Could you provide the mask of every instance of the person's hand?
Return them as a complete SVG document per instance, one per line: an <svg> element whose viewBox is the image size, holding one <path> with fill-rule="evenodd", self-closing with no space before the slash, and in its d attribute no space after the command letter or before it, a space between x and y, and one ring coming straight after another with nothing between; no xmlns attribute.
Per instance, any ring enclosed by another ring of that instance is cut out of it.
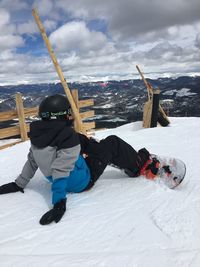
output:
<svg viewBox="0 0 200 267"><path fill-rule="evenodd" d="M19 187L15 182L10 182L10 183L2 185L1 187L0 185L0 194L4 194L17 192L19 191L23 193L24 193L24 192L23 188Z"/></svg>
<svg viewBox="0 0 200 267"><path fill-rule="evenodd" d="M41 225L45 225L49 224L54 221L57 223L60 221L64 214L66 210L66 199L62 199L60 202L56 203L52 209L47 212L41 217L40 221L39 221Z"/></svg>

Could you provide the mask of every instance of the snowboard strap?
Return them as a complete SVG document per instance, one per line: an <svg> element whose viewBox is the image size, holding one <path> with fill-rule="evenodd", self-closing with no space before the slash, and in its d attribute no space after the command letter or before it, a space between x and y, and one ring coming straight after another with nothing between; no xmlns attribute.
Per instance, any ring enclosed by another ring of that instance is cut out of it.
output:
<svg viewBox="0 0 200 267"><path fill-rule="evenodd" d="M143 166L140 172L140 175L142 175L146 177L146 178L151 180L155 179L156 176L158 172L160 166L160 162L155 158L153 158L146 161L146 162Z"/></svg>

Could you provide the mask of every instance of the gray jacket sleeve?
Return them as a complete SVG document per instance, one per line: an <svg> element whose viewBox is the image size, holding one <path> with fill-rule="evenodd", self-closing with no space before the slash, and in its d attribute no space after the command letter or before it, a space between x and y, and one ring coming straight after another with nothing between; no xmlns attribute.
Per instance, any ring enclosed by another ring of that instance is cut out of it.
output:
<svg viewBox="0 0 200 267"><path fill-rule="evenodd" d="M36 171L38 168L38 166L34 159L33 154L31 148L30 148L27 161L26 162L22 170L21 174L17 177L15 181L18 186L22 188L25 188L26 186L34 175Z"/></svg>
<svg viewBox="0 0 200 267"><path fill-rule="evenodd" d="M76 160L77 161L80 151L80 145L78 145L71 148L62 149L57 151L55 160L53 162L51 167L52 169L52 176L53 180L56 179L60 178L67 177L70 175L70 170L71 172L74 168Z"/></svg>

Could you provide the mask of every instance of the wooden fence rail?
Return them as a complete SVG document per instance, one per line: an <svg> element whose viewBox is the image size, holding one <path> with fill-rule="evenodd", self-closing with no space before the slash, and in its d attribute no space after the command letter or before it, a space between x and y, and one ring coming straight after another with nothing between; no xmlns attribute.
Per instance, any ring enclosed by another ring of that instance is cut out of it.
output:
<svg viewBox="0 0 200 267"><path fill-rule="evenodd" d="M9 110L11 111L0 112L0 122L7 121L15 119L18 119L18 114L17 110ZM33 107L35 108L24 108L24 113L26 117L35 116L38 112L38 107Z"/></svg>
<svg viewBox="0 0 200 267"><path fill-rule="evenodd" d="M38 113L38 107L28 108L24 108L21 94L17 92L16 97L16 108L17 109L3 112L0 112L0 122L10 121L14 120L18 120L15 126L0 129L0 139L9 138L16 136L20 136L20 140L15 142L0 146L0 149L2 149L13 145L24 141L28 140L28 133L30 129L29 125L26 121L27 118L32 117L37 117ZM81 112L80 111L81 108L89 107L94 105L94 99L80 100L79 101L78 90L72 90L71 92L83 123L84 128L87 133L91 133L92 130L95 129L95 122L93 121L89 122L85 122L83 121L94 116L94 110L89 110ZM76 121L76 118L74 121L74 127L76 131L79 131L79 125Z"/></svg>

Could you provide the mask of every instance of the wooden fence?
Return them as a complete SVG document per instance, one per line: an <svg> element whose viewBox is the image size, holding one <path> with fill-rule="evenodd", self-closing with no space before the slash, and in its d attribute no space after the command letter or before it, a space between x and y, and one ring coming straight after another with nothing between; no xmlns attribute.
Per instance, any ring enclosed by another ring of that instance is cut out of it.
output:
<svg viewBox="0 0 200 267"><path fill-rule="evenodd" d="M154 89L150 83L145 79L144 75L141 71L138 65L136 65L136 67L147 89L148 95L148 100L145 104L144 106L143 117L143 127L146 128L152 127L151 125L152 119L152 115L153 115L152 111L153 103L153 99L155 95L159 95L160 93L160 89L154 90ZM171 123L170 122L165 112L159 102L158 111L157 122L162 126L167 126Z"/></svg>
<svg viewBox="0 0 200 267"><path fill-rule="evenodd" d="M0 146L0 149L3 149L21 142L28 140L28 133L30 129L29 125L30 124L26 122L27 118L33 117L37 117L38 113L38 107L28 108L24 108L23 103L22 97L20 93L16 93L16 108L17 109L3 112L0 112L0 122L11 121L16 119L17 121L17 125L5 128L0 129L0 139L9 138L16 136L20 136L20 140L15 142ZM80 100L79 101L78 90L72 90L71 92L74 99L74 101L82 119L84 128L87 133L90 134L93 129L95 129L95 122L93 121L89 122L85 122L83 121L94 116L94 110L90 110L81 112L81 109L89 106L93 106L94 104L94 100L92 99ZM78 124L75 119L74 123L74 127L76 131L79 131L79 124Z"/></svg>

